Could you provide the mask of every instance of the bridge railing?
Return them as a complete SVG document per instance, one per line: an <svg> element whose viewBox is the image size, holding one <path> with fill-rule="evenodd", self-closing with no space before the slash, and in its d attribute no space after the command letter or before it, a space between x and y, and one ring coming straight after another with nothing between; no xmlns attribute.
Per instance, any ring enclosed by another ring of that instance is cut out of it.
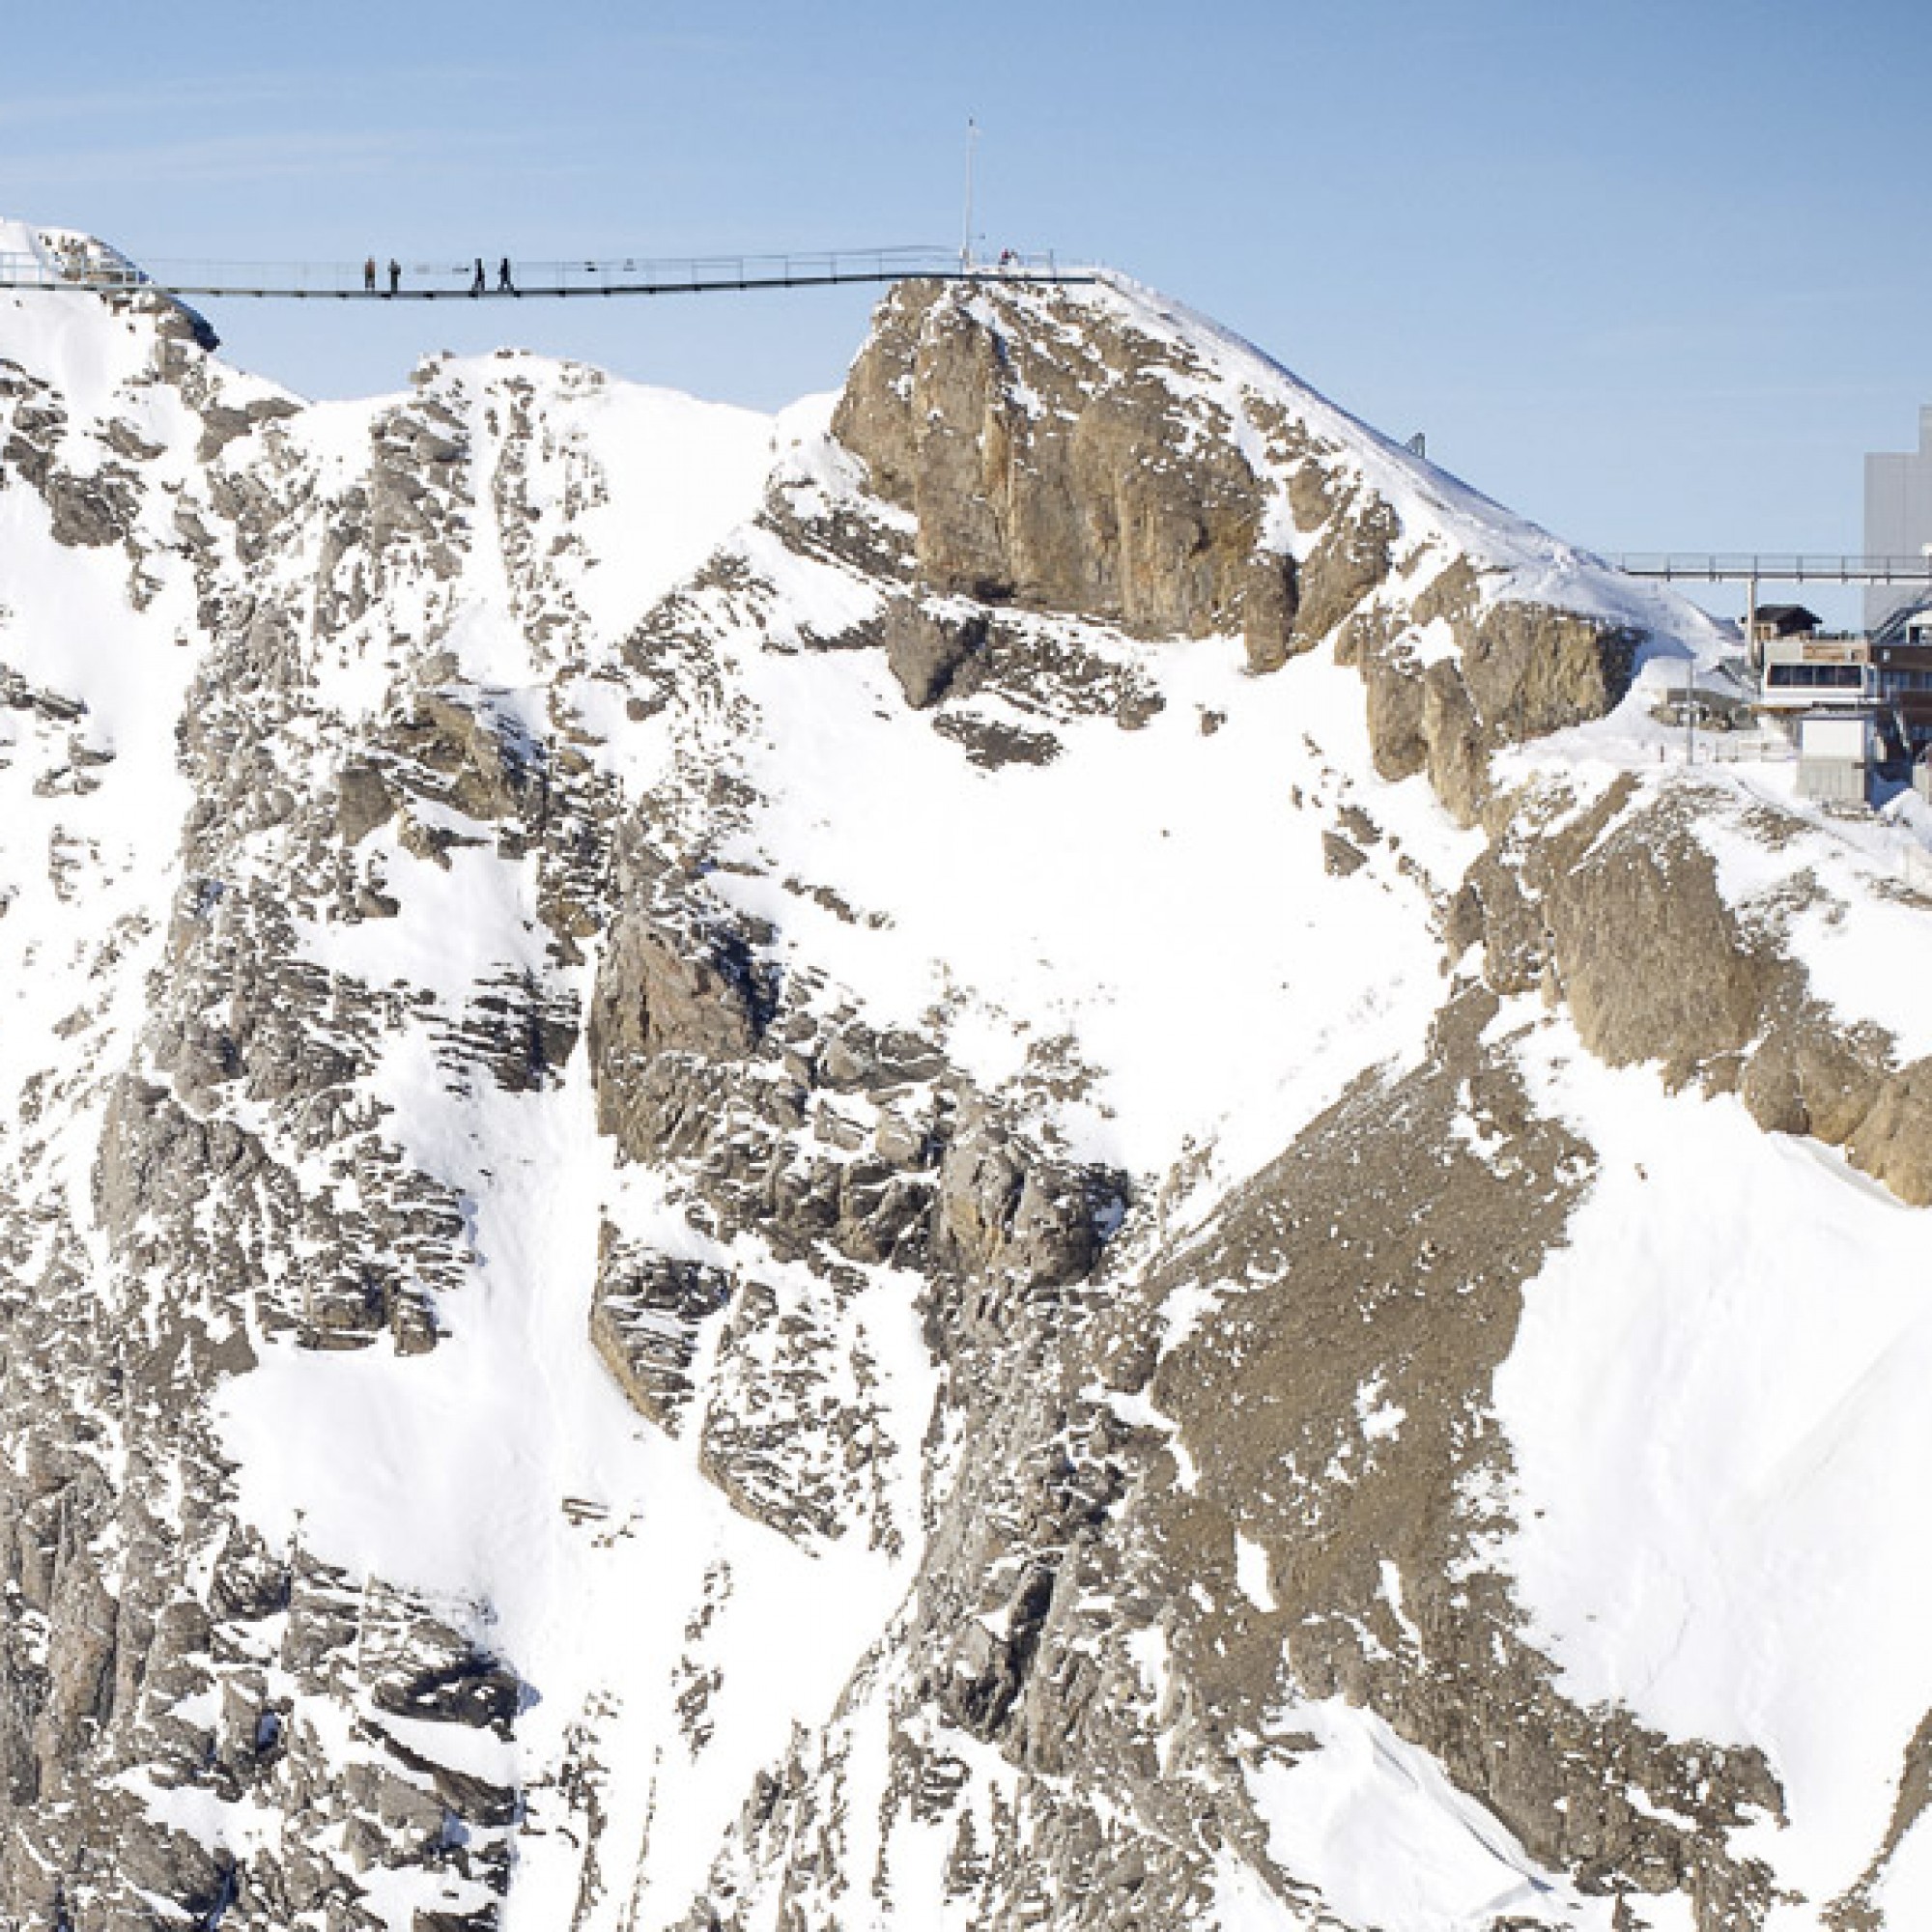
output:
<svg viewBox="0 0 1932 1932"><path fill-rule="evenodd" d="M112 291L155 286L155 278L125 259L102 251L81 256L41 255L17 251L0 251L0 287L14 288Z"/></svg>
<svg viewBox="0 0 1932 1932"><path fill-rule="evenodd" d="M36 255L15 251L0 251L0 285L17 288L39 288L56 286L62 280L57 270L45 264Z"/></svg>

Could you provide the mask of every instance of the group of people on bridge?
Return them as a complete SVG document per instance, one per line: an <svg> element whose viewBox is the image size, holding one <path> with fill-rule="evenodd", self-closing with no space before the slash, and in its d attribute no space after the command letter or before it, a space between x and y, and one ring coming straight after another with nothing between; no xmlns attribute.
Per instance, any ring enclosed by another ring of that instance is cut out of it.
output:
<svg viewBox="0 0 1932 1932"><path fill-rule="evenodd" d="M506 256L499 261L496 289L498 294L518 295L520 291L515 286L510 259ZM483 257L475 257L469 294L472 297L479 297L487 293L488 283ZM363 284L365 295L380 294L378 266L375 256L369 255L363 264ZM393 297L401 291L402 267L392 255L386 266L387 295Z"/></svg>

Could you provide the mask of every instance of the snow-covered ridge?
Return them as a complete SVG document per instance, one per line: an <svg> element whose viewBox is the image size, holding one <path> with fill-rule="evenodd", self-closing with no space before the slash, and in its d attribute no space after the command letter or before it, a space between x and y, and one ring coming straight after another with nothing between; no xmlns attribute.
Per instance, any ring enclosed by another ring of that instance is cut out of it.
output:
<svg viewBox="0 0 1932 1932"><path fill-rule="evenodd" d="M1171 298L1116 271L1107 271L1103 286L1122 321L1164 336L1212 370L1217 401L1250 391L1287 410L1335 451L1338 463L1394 507L1410 544L1435 550L1442 562L1461 556L1504 576L1506 585L1485 584L1486 595L1557 604L1711 652L1717 634L1693 606L1662 586L1626 575L1498 503L1332 403L1273 357L1229 329Z"/></svg>

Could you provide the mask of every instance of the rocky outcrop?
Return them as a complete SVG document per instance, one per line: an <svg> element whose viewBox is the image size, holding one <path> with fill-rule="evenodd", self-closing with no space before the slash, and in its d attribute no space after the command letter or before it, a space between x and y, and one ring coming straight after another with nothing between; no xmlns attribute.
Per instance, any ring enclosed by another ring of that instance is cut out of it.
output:
<svg viewBox="0 0 1932 1932"><path fill-rule="evenodd" d="M612 928L590 1017L590 1048L600 1075L600 1124L644 1158L654 1151L658 1130L632 1103L642 1099L647 1066L668 1053L716 1064L743 1061L753 1054L771 1015L771 977L758 963L751 938L721 920L706 928L686 921L681 931L639 912Z"/></svg>
<svg viewBox="0 0 1932 1932"><path fill-rule="evenodd" d="M1422 772L1458 823L1471 826L1483 818L1492 797L1490 758L1501 747L1608 714L1628 691L1641 637L1633 630L1550 607L1504 601L1479 608L1475 576L1465 565L1452 564L1416 604L1407 621L1382 609L1351 615L1338 638L1337 657L1355 666L1363 679L1371 748L1378 774L1395 781ZM1457 655L1424 658L1417 642L1421 627L1440 621L1457 645Z"/></svg>
<svg viewBox="0 0 1932 1932"><path fill-rule="evenodd" d="M526 1687L480 1634L480 1612L249 1537L210 1412L215 1391L278 1347L316 1358L427 1354L442 1334L435 1304L473 1268L464 1200L398 1145L367 1083L403 1031L451 1093L539 1092L572 1057L580 1016L561 976L582 934L586 882L606 869L581 753L566 741L544 751L435 648L436 602L415 606L424 647L354 730L320 696L315 626L345 658L367 647L374 584L359 484L329 499L274 426L296 407L252 397L172 338L157 348L97 433L113 457L82 493L62 483L69 445L91 432L12 395L10 475L48 497L52 541L129 554L136 612L158 586L204 626L177 717L154 719L186 805L131 893L91 837L54 841L74 896L73 1005L37 1077L94 1148L82 1166L11 1131L0 1144L0 1316L12 1366L0 1391L8 1443L32 1474L0 1492L0 1920L108 1932L162 1921L373 1932L412 1887L422 1920L486 1926L507 1885L524 1805L510 1766ZM441 863L475 852L531 869L534 947L508 967L426 996L317 963L312 937L400 916L385 874L401 854ZM0 717L71 740L48 810L118 779L83 703L9 672L0 683ZM132 426L174 411L228 469L198 475ZM418 524L450 533L462 465L410 449L433 478ZM289 526L312 511L331 527L313 585L287 575ZM107 991L118 975L155 975L154 999L117 1009ZM142 795L131 824L174 808L167 787ZM156 503L182 549L156 554ZM258 1839L232 1823L249 1816L280 1821ZM175 391L150 415L140 385ZM159 661L191 639L159 632Z"/></svg>
<svg viewBox="0 0 1932 1932"><path fill-rule="evenodd" d="M233 441L267 423L280 420L300 413L298 405L281 397L265 397L235 405L213 400L201 411L202 430L196 448L196 459L203 464L212 462Z"/></svg>
<svg viewBox="0 0 1932 1932"><path fill-rule="evenodd" d="M48 511L53 541L68 548L99 549L126 542L131 531L140 499L136 472L127 459L146 446L127 422L117 417L102 427L102 439L115 453L102 458L91 471L77 472L64 461L70 445L71 414L60 393L14 363L0 361L0 423L6 438L0 444L0 474L11 469L40 494Z"/></svg>
<svg viewBox="0 0 1932 1932"><path fill-rule="evenodd" d="M1297 600L1293 563L1262 542L1269 493L1232 440L1232 424L1218 403L1179 393L1169 349L1124 326L1102 326L1061 337L1030 327L1010 299L966 303L928 284L905 284L890 298L842 394L833 428L839 440L867 463L879 493L917 517L916 567L938 591L1111 619L1147 635L1203 636L1217 630L1242 630L1257 668L1278 667L1290 651Z"/></svg>
<svg viewBox="0 0 1932 1932"><path fill-rule="evenodd" d="M962 668L984 646L987 628L984 616L975 613L950 621L901 600L891 609L885 626L887 661L908 702L916 710L928 708L944 697Z"/></svg>
<svg viewBox="0 0 1932 1932"><path fill-rule="evenodd" d="M1725 895L1701 827L1730 822L1737 807L1728 793L1686 783L1650 791L1625 779L1586 805L1565 795L1523 794L1491 807L1496 841L1472 869L1450 923L1459 945L1482 938L1487 980L1500 992L1542 991L1566 1003L1586 1046L1612 1065L1655 1061L1672 1086L1694 1081L1710 1092L1735 1092L1766 1130L1809 1135L1835 1147L1912 1206L1932 1205L1932 1077L1924 1061L1900 1065L1894 1041L1882 1026L1836 1012L1816 995L1785 937L1790 920L1815 901L1819 888L1803 876L1742 906ZM1749 835L1774 849L1803 833L1803 822L1760 804Z"/></svg>
<svg viewBox="0 0 1932 1932"><path fill-rule="evenodd" d="M708 1322L727 1308L737 1288L735 1277L722 1267L630 1248L608 1223L601 1232L599 1265L590 1317L590 1339L634 1406L659 1428L676 1435L695 1388L694 1372Z"/></svg>
<svg viewBox="0 0 1932 1932"><path fill-rule="evenodd" d="M1393 509L1378 497L1367 493L1352 494L1330 509L1334 491L1323 485L1315 526L1316 541L1298 570L1300 592L1289 639L1290 649L1310 649L1327 638L1390 577L1400 526Z"/></svg>
<svg viewBox="0 0 1932 1932"><path fill-rule="evenodd" d="M851 1016L828 1027L759 954L756 933L690 899L672 916L641 910L664 892L662 873L611 930L592 1000L588 1037L601 1125L634 1161L687 1161L716 1229L754 1231L784 1256L810 1257L823 1247L859 1265L889 1262L1049 1292L1090 1273L1122 1211L1122 1178L1048 1159L950 1065L934 1043L904 1033L878 1033ZM648 867L633 847L634 878Z"/></svg>

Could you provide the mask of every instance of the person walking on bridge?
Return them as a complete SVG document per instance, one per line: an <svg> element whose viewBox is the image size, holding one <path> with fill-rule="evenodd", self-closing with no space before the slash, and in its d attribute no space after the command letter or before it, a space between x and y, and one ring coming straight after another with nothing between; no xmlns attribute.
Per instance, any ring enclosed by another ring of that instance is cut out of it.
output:
<svg viewBox="0 0 1932 1932"><path fill-rule="evenodd" d="M482 257L474 258L472 279L469 291L470 297L479 297L485 292L487 284Z"/></svg>
<svg viewBox="0 0 1932 1932"><path fill-rule="evenodd" d="M399 291L401 270L399 262L391 256L387 266L388 287L388 295L394 297Z"/></svg>
<svg viewBox="0 0 1932 1932"><path fill-rule="evenodd" d="M499 263L497 288L498 293L518 294L513 282L510 259L506 255Z"/></svg>
<svg viewBox="0 0 1932 1932"><path fill-rule="evenodd" d="M375 294L377 285L377 268L375 258L371 255L364 259L363 279L365 293Z"/></svg>

